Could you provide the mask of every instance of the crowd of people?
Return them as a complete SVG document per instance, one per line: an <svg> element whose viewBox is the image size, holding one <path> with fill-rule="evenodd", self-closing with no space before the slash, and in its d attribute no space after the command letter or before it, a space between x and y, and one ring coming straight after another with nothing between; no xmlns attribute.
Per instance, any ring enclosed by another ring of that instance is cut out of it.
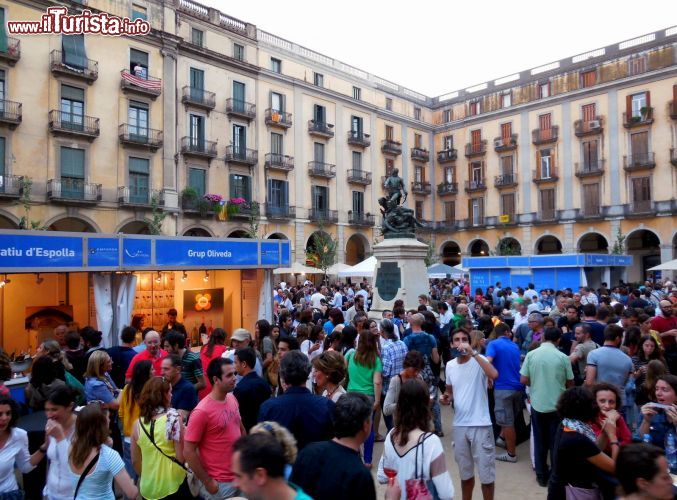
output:
<svg viewBox="0 0 677 500"><path fill-rule="evenodd" d="M455 489L445 456L444 438L452 444L460 482L460 498L471 500L477 479L484 500L494 498L497 461L516 463L518 444L530 438L530 460L539 486L547 488L548 499L591 498L673 498L670 470L677 473L677 375L677 293L669 282L609 288L552 291L495 286L470 292L469 282L433 279L429 294L418 297L419 307L407 310L399 299L390 310L369 313L372 291L368 284L288 287L284 283L275 291L274 318L258 320L251 331L214 329L203 347L192 346L174 308L169 310L166 325L157 332L135 317L121 332L118 346L103 348L101 332L89 326L72 332L63 324L37 350L23 408L0 386L0 500L24 498L13 469L26 473L46 458L48 463L43 495L49 499L147 498L201 498L314 499L376 498L375 480L385 485L386 498L412 498L427 493L439 499L454 498ZM26 432L15 425L25 411L46 413L43 445L30 454ZM442 407L453 405L453 427L442 428ZM8 359L0 355L0 377L7 379ZM382 455L374 456L374 442L384 442Z"/></svg>

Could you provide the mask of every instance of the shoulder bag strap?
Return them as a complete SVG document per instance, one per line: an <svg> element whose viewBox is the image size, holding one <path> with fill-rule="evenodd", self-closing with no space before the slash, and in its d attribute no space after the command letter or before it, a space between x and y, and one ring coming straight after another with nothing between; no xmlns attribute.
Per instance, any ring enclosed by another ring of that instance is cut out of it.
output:
<svg viewBox="0 0 677 500"><path fill-rule="evenodd" d="M81 485L88 474L98 461L101 452L98 452L87 465L80 476L74 494L74 500L76 499Z"/></svg>
<svg viewBox="0 0 677 500"><path fill-rule="evenodd" d="M144 432L156 449L163 455L185 470L187 470L185 466L174 457L169 456L161 450L155 442L153 437L154 433L154 420L151 421L151 431L150 435L148 431L143 425L141 419L139 419L139 426Z"/></svg>

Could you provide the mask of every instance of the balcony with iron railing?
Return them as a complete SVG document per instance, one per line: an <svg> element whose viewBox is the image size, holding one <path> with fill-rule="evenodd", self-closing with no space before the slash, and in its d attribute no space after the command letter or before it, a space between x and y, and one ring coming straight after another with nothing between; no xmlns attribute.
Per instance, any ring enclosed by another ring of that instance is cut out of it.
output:
<svg viewBox="0 0 677 500"><path fill-rule="evenodd" d="M49 179L47 185L47 196L50 201L65 204L92 205L97 204L102 200L102 185L98 184L88 183L81 179L63 177L58 179Z"/></svg>
<svg viewBox="0 0 677 500"><path fill-rule="evenodd" d="M292 114L283 111L275 110L271 108L265 109L265 121L266 125L278 127L287 129L293 125L292 118Z"/></svg>
<svg viewBox="0 0 677 500"><path fill-rule="evenodd" d="M311 136L326 138L333 138L335 133L334 132L334 125L326 122L322 122L314 120L308 120L308 131Z"/></svg>
<svg viewBox="0 0 677 500"><path fill-rule="evenodd" d="M437 190L438 195L443 196L450 195L454 195L458 193L458 182L445 182L438 183Z"/></svg>
<svg viewBox="0 0 677 500"><path fill-rule="evenodd" d="M469 180L465 182L465 190L467 193L484 191L487 189L486 180L484 179L476 179L474 180Z"/></svg>
<svg viewBox="0 0 677 500"><path fill-rule="evenodd" d="M544 209L542 208L538 213L538 220L541 221L552 221L556 219L557 215L557 210L555 209Z"/></svg>
<svg viewBox="0 0 677 500"><path fill-rule="evenodd" d="M201 196L189 196L183 195L181 198L181 208L184 214L184 215L194 217L212 217L215 215L214 204L210 202Z"/></svg>
<svg viewBox="0 0 677 500"><path fill-rule="evenodd" d="M600 176L604 175L604 167L605 159L598 159L596 160L589 160L579 163L575 163L575 175L580 178Z"/></svg>
<svg viewBox="0 0 677 500"><path fill-rule="evenodd" d="M459 225L457 220L444 220L442 221L436 221L433 225L434 231L445 232L454 231L458 229Z"/></svg>
<svg viewBox="0 0 677 500"><path fill-rule="evenodd" d="M360 169L347 169L347 181L352 184L357 184L366 186L372 184L372 173L364 171Z"/></svg>
<svg viewBox="0 0 677 500"><path fill-rule="evenodd" d="M248 203L239 205L237 211L232 212L228 214L228 219L249 219L258 213L258 204L255 202L246 202Z"/></svg>
<svg viewBox="0 0 677 500"><path fill-rule="evenodd" d="M623 168L628 172L638 171L641 170L652 169L656 166L654 154L653 152L649 152L645 153L641 153L625 156L623 158Z"/></svg>
<svg viewBox="0 0 677 500"><path fill-rule="evenodd" d="M208 112L212 110L216 107L216 97L215 93L200 88L189 86L183 86L182 93L181 103L205 110Z"/></svg>
<svg viewBox="0 0 677 500"><path fill-rule="evenodd" d="M336 175L336 169L335 165L319 161L308 161L308 172L311 177L324 178L334 178Z"/></svg>
<svg viewBox="0 0 677 500"><path fill-rule="evenodd" d="M596 135L603 133L603 116L597 116L592 120L585 120L579 119L574 122L574 127L575 135L580 138L581 137Z"/></svg>
<svg viewBox="0 0 677 500"><path fill-rule="evenodd" d="M58 110L50 110L49 115L48 126L51 133L58 135L76 136L92 140L100 135L100 131L99 122L99 118L66 112Z"/></svg>
<svg viewBox="0 0 677 500"><path fill-rule="evenodd" d="M480 216L476 217L470 217L460 222L462 223L460 224L467 228L474 227L481 227L486 225L486 218L483 216Z"/></svg>
<svg viewBox="0 0 677 500"><path fill-rule="evenodd" d="M671 148L670 151L670 160L672 165L677 167L677 149L675 148Z"/></svg>
<svg viewBox="0 0 677 500"><path fill-rule="evenodd" d="M629 217L640 215L644 215L656 212L654 200L636 200L626 205L626 210L625 215Z"/></svg>
<svg viewBox="0 0 677 500"><path fill-rule="evenodd" d="M21 49L20 40L15 38L6 37L6 46L0 50L0 62L6 63L10 66L14 66L21 56Z"/></svg>
<svg viewBox="0 0 677 500"><path fill-rule="evenodd" d="M256 105L242 100L231 98L226 99L226 114L229 116L233 116L245 119L245 120L249 121L255 118L256 114Z"/></svg>
<svg viewBox="0 0 677 500"><path fill-rule="evenodd" d="M131 93L148 97L154 100L162 93L162 79L148 75L135 75L126 69L122 69L121 72L121 88L124 93Z"/></svg>
<svg viewBox="0 0 677 500"><path fill-rule="evenodd" d="M317 208L313 207L308 212L308 219L311 221L320 221L326 223L338 223L338 211L334 210L330 210L321 208Z"/></svg>
<svg viewBox="0 0 677 500"><path fill-rule="evenodd" d="M465 155L467 158L471 158L485 155L487 148L487 140L482 140L479 142L473 142L465 144Z"/></svg>
<svg viewBox="0 0 677 500"><path fill-rule="evenodd" d="M495 176L495 187L499 189L513 187L517 185L517 174L511 173L507 173L509 174L504 174Z"/></svg>
<svg viewBox="0 0 677 500"><path fill-rule="evenodd" d="M217 142L188 136L184 136L181 140L181 153L184 155L199 158L204 158L211 160L217 156Z"/></svg>
<svg viewBox="0 0 677 500"><path fill-rule="evenodd" d="M674 100L669 102L669 110L670 118L674 120L677 120L677 100Z"/></svg>
<svg viewBox="0 0 677 500"><path fill-rule="evenodd" d="M400 155L402 152L402 146L401 142L391 139L383 139L381 146L381 151L386 154L396 155Z"/></svg>
<svg viewBox="0 0 677 500"><path fill-rule="evenodd" d="M375 215L367 213L367 214L360 212L348 211L348 223L354 225L368 227L374 226L375 222Z"/></svg>
<svg viewBox="0 0 677 500"><path fill-rule="evenodd" d="M426 181L413 181L411 184L411 193L418 195L431 195L432 191L431 183Z"/></svg>
<svg viewBox="0 0 677 500"><path fill-rule="evenodd" d="M164 191L152 190L145 188L126 186L118 186L118 202L120 206L136 208L137 207L151 207L154 201L158 207L164 206Z"/></svg>
<svg viewBox="0 0 677 500"><path fill-rule="evenodd" d="M265 209L265 214L268 219L275 220L283 220L294 219L296 216L296 211L295 207L283 206L271 204L267 201Z"/></svg>
<svg viewBox="0 0 677 500"><path fill-rule="evenodd" d="M628 129L638 127L647 126L652 124L654 120L652 107L641 108L641 109L639 114L627 113L623 113L623 126Z"/></svg>
<svg viewBox="0 0 677 500"><path fill-rule="evenodd" d="M120 125L118 129L118 132L120 143L125 146L132 147L147 148L148 150L155 151L161 147L163 143L163 131L159 130L134 126L125 123Z"/></svg>
<svg viewBox="0 0 677 500"><path fill-rule="evenodd" d="M532 177L533 182L538 184L545 183L549 183L558 181L558 171L554 166L549 168L538 168L533 170Z"/></svg>
<svg viewBox="0 0 677 500"><path fill-rule="evenodd" d="M430 155L428 150L423 148L417 147L413 147L415 148L411 148L410 153L411 159L415 161L428 162Z"/></svg>
<svg viewBox="0 0 677 500"><path fill-rule="evenodd" d="M371 143L370 139L370 135L357 130L350 130L347 134L347 141L349 145L361 147L369 147Z"/></svg>
<svg viewBox="0 0 677 500"><path fill-rule="evenodd" d="M23 193L24 177L15 175L0 175L0 199L17 199L21 197Z"/></svg>
<svg viewBox="0 0 677 500"><path fill-rule="evenodd" d="M8 127L12 129L16 128L22 121L22 103L6 100L0 100L0 124Z"/></svg>
<svg viewBox="0 0 677 500"><path fill-rule="evenodd" d="M52 50L50 54L50 70L55 75L67 76L72 78L76 78L85 81L90 85L98 79L98 62L94 60L78 56L72 56L78 61L67 61L68 55L60 50Z"/></svg>
<svg viewBox="0 0 677 500"><path fill-rule="evenodd" d="M517 134L512 134L508 137L499 136L494 139L494 148L496 152L505 152L515 150L517 147Z"/></svg>
<svg viewBox="0 0 677 500"><path fill-rule="evenodd" d="M600 204L592 205L588 200L587 204L585 199L583 206L579 212L579 217L585 219L598 218L603 216L603 210Z"/></svg>
<svg viewBox="0 0 677 500"><path fill-rule="evenodd" d="M535 145L540 145L545 144L554 143L558 141L558 137L559 127L555 125L549 128L545 129L536 129L532 130L532 143Z"/></svg>
<svg viewBox="0 0 677 500"><path fill-rule="evenodd" d="M267 169L288 172L294 170L294 157L275 153L267 153L264 158L264 167Z"/></svg>
<svg viewBox="0 0 677 500"><path fill-rule="evenodd" d="M438 151L437 155L437 159L439 163L443 164L444 163L452 162L457 160L457 150L453 148L451 149L447 149Z"/></svg>
<svg viewBox="0 0 677 500"><path fill-rule="evenodd" d="M225 161L231 163L239 164L251 167L256 165L258 162L258 150L240 147L234 145L230 145L226 147Z"/></svg>

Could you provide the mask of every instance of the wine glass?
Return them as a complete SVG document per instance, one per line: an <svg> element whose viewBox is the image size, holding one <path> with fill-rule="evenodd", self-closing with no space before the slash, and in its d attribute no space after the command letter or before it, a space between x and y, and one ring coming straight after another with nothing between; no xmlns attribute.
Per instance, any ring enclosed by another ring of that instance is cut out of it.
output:
<svg viewBox="0 0 677 500"><path fill-rule="evenodd" d="M383 463L383 470L385 475L390 479L395 478L398 472L398 468L399 464L397 458L388 454L384 450Z"/></svg>

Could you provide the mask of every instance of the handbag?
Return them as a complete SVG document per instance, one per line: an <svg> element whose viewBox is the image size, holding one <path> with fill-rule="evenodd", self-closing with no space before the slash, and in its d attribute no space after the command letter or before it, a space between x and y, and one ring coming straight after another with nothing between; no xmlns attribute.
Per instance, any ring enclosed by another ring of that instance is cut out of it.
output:
<svg viewBox="0 0 677 500"><path fill-rule="evenodd" d="M160 453L180 467L186 472L186 480L191 493L195 499L200 493L200 487L201 483L193 471L180 462L174 457L168 455L161 450L155 442L153 437L154 433L154 425L155 421L151 419L151 433L149 433L139 419L139 426L144 432L151 442Z"/></svg>
<svg viewBox="0 0 677 500"><path fill-rule="evenodd" d="M598 488L596 487L592 489L577 487L570 485L565 485L566 500L601 500L602 497Z"/></svg>
<svg viewBox="0 0 677 500"><path fill-rule="evenodd" d="M74 500L77 498L77 495L82 484L87 475L98 461L101 452L98 452L87 465L80 476L76 488L74 492Z"/></svg>
<svg viewBox="0 0 677 500"><path fill-rule="evenodd" d="M432 480L426 480L424 470L424 441L427 433L422 433L418 440L415 451L415 478L405 480L406 496L407 500L440 500L436 488ZM418 461L418 450L420 446L421 452L421 468L419 476Z"/></svg>

